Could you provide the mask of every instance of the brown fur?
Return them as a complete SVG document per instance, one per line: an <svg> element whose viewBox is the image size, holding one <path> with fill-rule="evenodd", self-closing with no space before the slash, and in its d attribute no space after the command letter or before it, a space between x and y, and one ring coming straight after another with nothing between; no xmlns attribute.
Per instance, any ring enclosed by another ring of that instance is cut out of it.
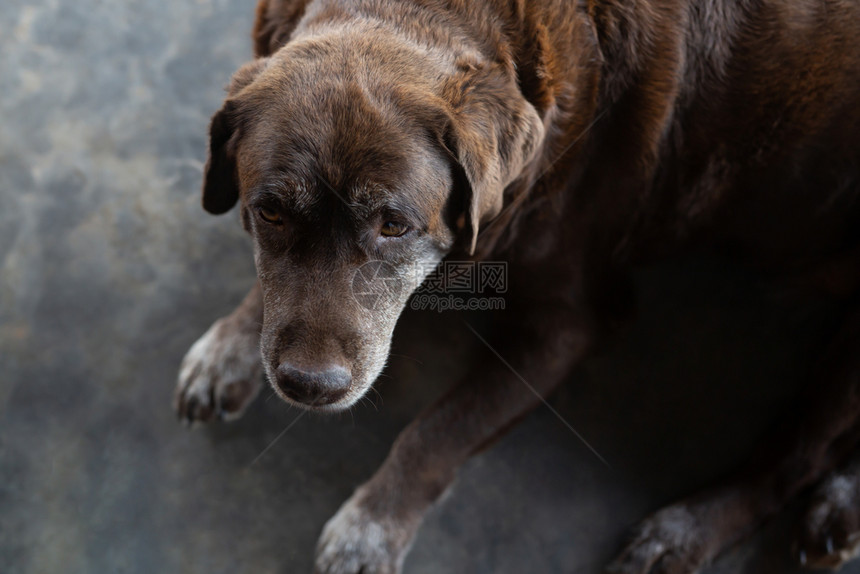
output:
<svg viewBox="0 0 860 574"><path fill-rule="evenodd" d="M849 299L857 293L860 271L860 34L860 5L842 0L537 0L426 0L406 3L392 0L260 0L254 32L256 59L236 72L224 107L214 117L202 200L207 210L220 214L240 202L244 224L254 238L260 283L255 300L264 308L261 335L264 367L281 397L314 409L342 409L356 402L383 368L396 316L423 277L408 275L415 262L431 265L456 252L509 261L508 307L491 343L515 370L547 395L632 307L625 274L630 265L690 249L719 250L774 276ZM490 363L472 373L402 432L385 463L327 525L318 547L317 570L326 573L397 572L425 511L449 485L458 466L539 403L504 364ZM856 319L850 319L834 342L817 383L830 385L793 444L776 453L768 466L652 516L613 568L619 573L693 572L834 465L855 443ZM357 269L382 260L404 287L382 308L362 309L350 292ZM379 237L379 226L390 219L407 222L410 232L398 239ZM190 419L208 419L182 395L193 380L180 385L179 412ZM282 224L267 224L261 212L282 216Z"/></svg>

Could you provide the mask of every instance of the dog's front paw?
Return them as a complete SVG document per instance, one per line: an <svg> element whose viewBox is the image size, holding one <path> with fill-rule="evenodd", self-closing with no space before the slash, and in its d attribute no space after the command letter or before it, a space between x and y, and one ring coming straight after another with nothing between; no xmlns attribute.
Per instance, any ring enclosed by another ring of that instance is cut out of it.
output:
<svg viewBox="0 0 860 574"><path fill-rule="evenodd" d="M174 407L179 417L189 423L209 421L216 417L228 420L238 418L262 387L262 365L259 347L260 334L252 329L243 329L227 319L220 319L191 347L182 362L174 400Z"/></svg>
<svg viewBox="0 0 860 574"><path fill-rule="evenodd" d="M645 520L640 526L633 540L614 563L607 568L607 574L694 574L711 558L708 548L708 526L704 524L696 511L685 504L676 504L660 511Z"/></svg>
<svg viewBox="0 0 860 574"><path fill-rule="evenodd" d="M382 519L374 516L368 509L360 488L325 525L317 546L315 569L315 574L398 574L401 570L403 561L413 538L415 530L414 526L389 518Z"/></svg>
<svg viewBox="0 0 860 574"><path fill-rule="evenodd" d="M860 468L854 468L847 471L835 473L826 479L817 489L803 521L803 525L798 546L799 559L802 565L815 569L837 569L860 553Z"/></svg>

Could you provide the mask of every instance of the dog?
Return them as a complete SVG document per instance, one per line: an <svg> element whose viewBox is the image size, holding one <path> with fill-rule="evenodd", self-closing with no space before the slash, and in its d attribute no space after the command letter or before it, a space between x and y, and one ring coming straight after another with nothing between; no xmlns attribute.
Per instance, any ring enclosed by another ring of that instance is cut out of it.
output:
<svg viewBox="0 0 860 574"><path fill-rule="evenodd" d="M447 490L461 464L512 427L633 315L629 268L687 251L724 253L776 280L783 278L840 301L845 317L814 374L817 398L795 437L766 447L767 459L728 482L648 516L609 571L626 574L692 573L850 457L860 433L860 118L860 3L837 0L415 0L260 0L253 35L256 58L233 75L223 107L212 118L202 197L203 208L218 215L239 204L243 226L253 238L258 281L236 312L216 322L189 351L181 367L174 408L191 423L238 417L262 387L263 372L283 401L317 411L346 410L366 393L385 365L393 329L404 305L432 268L448 256L508 263L507 305L487 342L505 360L478 366L400 433L384 463L324 527L316 552L316 572L329 574L398 573L425 512ZM836 567L853 555L860 530L860 470L851 464L824 481L806 518L797 558L806 565ZM385 304L364 306L354 296L357 273L368 264L382 265L399 289L375 288Z"/></svg>

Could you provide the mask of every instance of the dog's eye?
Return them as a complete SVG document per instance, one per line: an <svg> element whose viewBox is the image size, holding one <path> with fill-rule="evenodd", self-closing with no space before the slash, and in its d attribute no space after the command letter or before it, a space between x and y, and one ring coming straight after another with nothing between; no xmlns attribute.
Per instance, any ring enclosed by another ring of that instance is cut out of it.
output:
<svg viewBox="0 0 860 574"><path fill-rule="evenodd" d="M380 231L381 235L388 237L398 237L404 235L408 231L408 227L406 225L395 222L389 221L383 224Z"/></svg>
<svg viewBox="0 0 860 574"><path fill-rule="evenodd" d="M260 217L266 222L270 224L277 225L281 225L283 222L281 215L277 211L264 207L259 207L257 210Z"/></svg>

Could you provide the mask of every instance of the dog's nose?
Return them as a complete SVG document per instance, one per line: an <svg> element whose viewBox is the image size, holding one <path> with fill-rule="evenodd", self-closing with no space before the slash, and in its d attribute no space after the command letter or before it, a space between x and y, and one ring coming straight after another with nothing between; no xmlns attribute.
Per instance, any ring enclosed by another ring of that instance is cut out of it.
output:
<svg viewBox="0 0 860 574"><path fill-rule="evenodd" d="M278 387L290 398L298 402L313 406L327 405L338 401L346 394L351 382L350 372L344 367L336 365L318 370L307 370L297 368L286 362L280 365L276 371L276 382Z"/></svg>

